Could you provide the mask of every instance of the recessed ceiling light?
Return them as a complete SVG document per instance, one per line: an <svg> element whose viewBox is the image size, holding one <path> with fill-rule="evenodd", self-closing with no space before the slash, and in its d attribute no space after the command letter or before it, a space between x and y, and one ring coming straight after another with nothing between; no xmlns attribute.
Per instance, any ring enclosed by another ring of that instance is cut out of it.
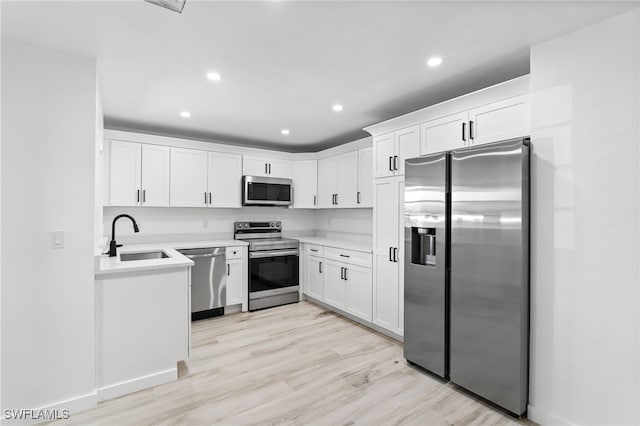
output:
<svg viewBox="0 0 640 426"><path fill-rule="evenodd" d="M184 118L188 118L191 117L191 113L187 111L183 111L179 114Z"/></svg>
<svg viewBox="0 0 640 426"><path fill-rule="evenodd" d="M343 110L343 106L339 104L336 104L332 106L333 111L338 112Z"/></svg>
<svg viewBox="0 0 640 426"><path fill-rule="evenodd" d="M440 65L442 62L442 58L438 57L432 57L427 61L427 65L431 67L435 67Z"/></svg>
<svg viewBox="0 0 640 426"><path fill-rule="evenodd" d="M208 73L207 74L207 78L212 81L219 81L221 80L221 76L219 73L215 72L210 72Z"/></svg>
<svg viewBox="0 0 640 426"><path fill-rule="evenodd" d="M281 132L282 135L289 135L290 133L289 129L282 129Z"/></svg>

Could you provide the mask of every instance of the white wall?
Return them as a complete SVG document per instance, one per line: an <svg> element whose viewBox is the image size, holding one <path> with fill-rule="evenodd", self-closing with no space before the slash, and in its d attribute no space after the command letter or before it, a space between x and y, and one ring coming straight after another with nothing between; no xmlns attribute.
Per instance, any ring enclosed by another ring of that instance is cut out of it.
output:
<svg viewBox="0 0 640 426"><path fill-rule="evenodd" d="M343 233L356 234L371 241L373 229L372 209L328 209L324 210L319 210L316 225L316 229L321 233Z"/></svg>
<svg viewBox="0 0 640 426"><path fill-rule="evenodd" d="M37 408L62 403L62 407L71 409L93 405L94 379L94 276L93 242L94 236L94 147L96 119L96 60L25 44L2 38L2 84L1 227L2 298L1 317L2 339L2 408ZM49 230L65 230L65 249L50 249Z"/></svg>
<svg viewBox="0 0 640 426"><path fill-rule="evenodd" d="M603 425L640 423L639 282L639 173L640 113L639 14L636 10L534 47L531 51L533 174L532 210L531 371L530 418L544 424L586 424Z"/></svg>
<svg viewBox="0 0 640 426"><path fill-rule="evenodd" d="M252 207L233 209L181 208L127 207L104 207L104 234L110 237L112 220L117 215L123 213L129 214L135 218L140 228L140 233L134 235L131 223L127 220L119 220L116 226L116 241L126 243L164 241L169 241L179 239L233 238L233 222L245 220L282 220L283 232L288 234L314 230L316 221L316 211L312 210L292 209L273 207Z"/></svg>

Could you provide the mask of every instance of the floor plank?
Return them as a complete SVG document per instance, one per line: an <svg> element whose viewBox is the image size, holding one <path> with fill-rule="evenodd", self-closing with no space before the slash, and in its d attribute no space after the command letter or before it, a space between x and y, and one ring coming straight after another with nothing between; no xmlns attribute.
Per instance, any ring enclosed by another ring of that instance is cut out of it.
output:
<svg viewBox="0 0 640 426"><path fill-rule="evenodd" d="M74 414L62 424L147 425L217 424L232 425L268 424L301 425L501 425L533 424L504 415L449 384L444 384L408 365L404 359L401 344L309 302L294 304L252 313L241 313L195 322L192 327L192 357L179 365L179 380L101 403L93 410Z"/></svg>

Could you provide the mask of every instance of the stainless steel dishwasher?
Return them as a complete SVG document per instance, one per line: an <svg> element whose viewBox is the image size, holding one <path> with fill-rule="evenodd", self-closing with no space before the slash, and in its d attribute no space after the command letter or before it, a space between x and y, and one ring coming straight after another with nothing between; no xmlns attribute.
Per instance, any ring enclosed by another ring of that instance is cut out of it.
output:
<svg viewBox="0 0 640 426"><path fill-rule="evenodd" d="M226 290L227 276L225 248L205 248L183 249L177 251L194 261L194 265L191 269L191 315L192 321L207 318L224 314L224 309L226 302Z"/></svg>

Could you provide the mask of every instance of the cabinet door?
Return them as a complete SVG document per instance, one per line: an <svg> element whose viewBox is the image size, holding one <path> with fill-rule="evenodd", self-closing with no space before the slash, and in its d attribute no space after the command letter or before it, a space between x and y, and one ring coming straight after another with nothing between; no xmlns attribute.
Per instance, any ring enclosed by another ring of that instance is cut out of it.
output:
<svg viewBox="0 0 640 426"><path fill-rule="evenodd" d="M348 153L339 155L336 158L337 174L336 196L337 207L346 208L350 208L357 207L358 177L358 151L353 151Z"/></svg>
<svg viewBox="0 0 640 426"><path fill-rule="evenodd" d="M346 290L345 285L346 281L342 278L343 267L346 266L345 264L329 260L323 260L324 278L324 302L339 309L345 310L346 300Z"/></svg>
<svg viewBox="0 0 640 426"><path fill-rule="evenodd" d="M404 175L404 163L405 159L420 157L420 130L419 126L414 126L412 127L395 132L394 137L395 153L394 164L395 175Z"/></svg>
<svg viewBox="0 0 640 426"><path fill-rule="evenodd" d="M170 147L142 144L142 192L141 203L145 206L169 206L170 186Z"/></svg>
<svg viewBox="0 0 640 426"><path fill-rule="evenodd" d="M398 329L399 321L399 262L397 263L389 260L388 252L385 254L376 254L375 259L375 271L373 291L373 323L394 332Z"/></svg>
<svg viewBox="0 0 640 426"><path fill-rule="evenodd" d="M373 148L366 148L358 151L358 193L357 195L358 207L372 207L373 193Z"/></svg>
<svg viewBox="0 0 640 426"><path fill-rule="evenodd" d="M345 279L346 287L346 311L351 314L362 319L370 322L372 319L372 274L371 269L352 265L346 265Z"/></svg>
<svg viewBox="0 0 640 426"><path fill-rule="evenodd" d="M378 178L381 177L389 177L394 175L393 164L393 156L395 155L394 136L393 132L379 136L373 138L374 170L374 177Z"/></svg>
<svg viewBox="0 0 640 426"><path fill-rule="evenodd" d="M474 109L469 112L469 118L471 125L472 133L471 144L481 144L530 135L530 118L531 114L530 101L530 95L526 94L497 102Z"/></svg>
<svg viewBox="0 0 640 426"><path fill-rule="evenodd" d="M227 270L226 301L226 306L242 304L242 270L241 272L242 263L242 259L227 260Z"/></svg>
<svg viewBox="0 0 640 426"><path fill-rule="evenodd" d="M210 207L238 208L241 207L242 156L235 154L208 152L208 191L210 195L209 204Z"/></svg>
<svg viewBox="0 0 640 426"><path fill-rule="evenodd" d="M265 157L243 156L242 174L249 176L268 176L268 159Z"/></svg>
<svg viewBox="0 0 640 426"><path fill-rule="evenodd" d="M293 208L317 208L317 160L301 160L293 162Z"/></svg>
<svg viewBox="0 0 640 426"><path fill-rule="evenodd" d="M331 157L329 158L318 160L318 207L323 208L332 208L336 206L333 203L334 198L333 196L336 192L336 186L337 166L336 157Z"/></svg>
<svg viewBox="0 0 640 426"><path fill-rule="evenodd" d="M314 298L320 301L324 300L324 268L325 266L322 258L311 256L306 256L305 269L305 283L303 286L305 289L305 293Z"/></svg>
<svg viewBox="0 0 640 426"><path fill-rule="evenodd" d="M284 178L291 179L293 175L292 168L292 161L284 159L275 159L271 158L273 159L268 159L268 172L267 176L277 178Z"/></svg>
<svg viewBox="0 0 640 426"><path fill-rule="evenodd" d="M402 215L401 203L402 199L403 183L402 177L375 180L374 188L374 253L375 259L374 268L373 305L373 322L394 332L399 333L400 315L400 295L402 291L400 287L401 243L400 234Z"/></svg>
<svg viewBox="0 0 640 426"><path fill-rule="evenodd" d="M208 156L206 151L178 148L171 147L171 171L170 194L170 202L171 206L182 207L205 207L208 201L207 194L207 170Z"/></svg>
<svg viewBox="0 0 640 426"><path fill-rule="evenodd" d="M135 206L140 204L141 176L141 159L142 151L141 144L122 141L112 140L110 144L110 192L109 196L110 200L109 204L113 206Z"/></svg>
<svg viewBox="0 0 640 426"><path fill-rule="evenodd" d="M455 149L466 146L469 140L469 134L468 111L451 115L427 122L421 126L421 145L420 152L422 155Z"/></svg>

